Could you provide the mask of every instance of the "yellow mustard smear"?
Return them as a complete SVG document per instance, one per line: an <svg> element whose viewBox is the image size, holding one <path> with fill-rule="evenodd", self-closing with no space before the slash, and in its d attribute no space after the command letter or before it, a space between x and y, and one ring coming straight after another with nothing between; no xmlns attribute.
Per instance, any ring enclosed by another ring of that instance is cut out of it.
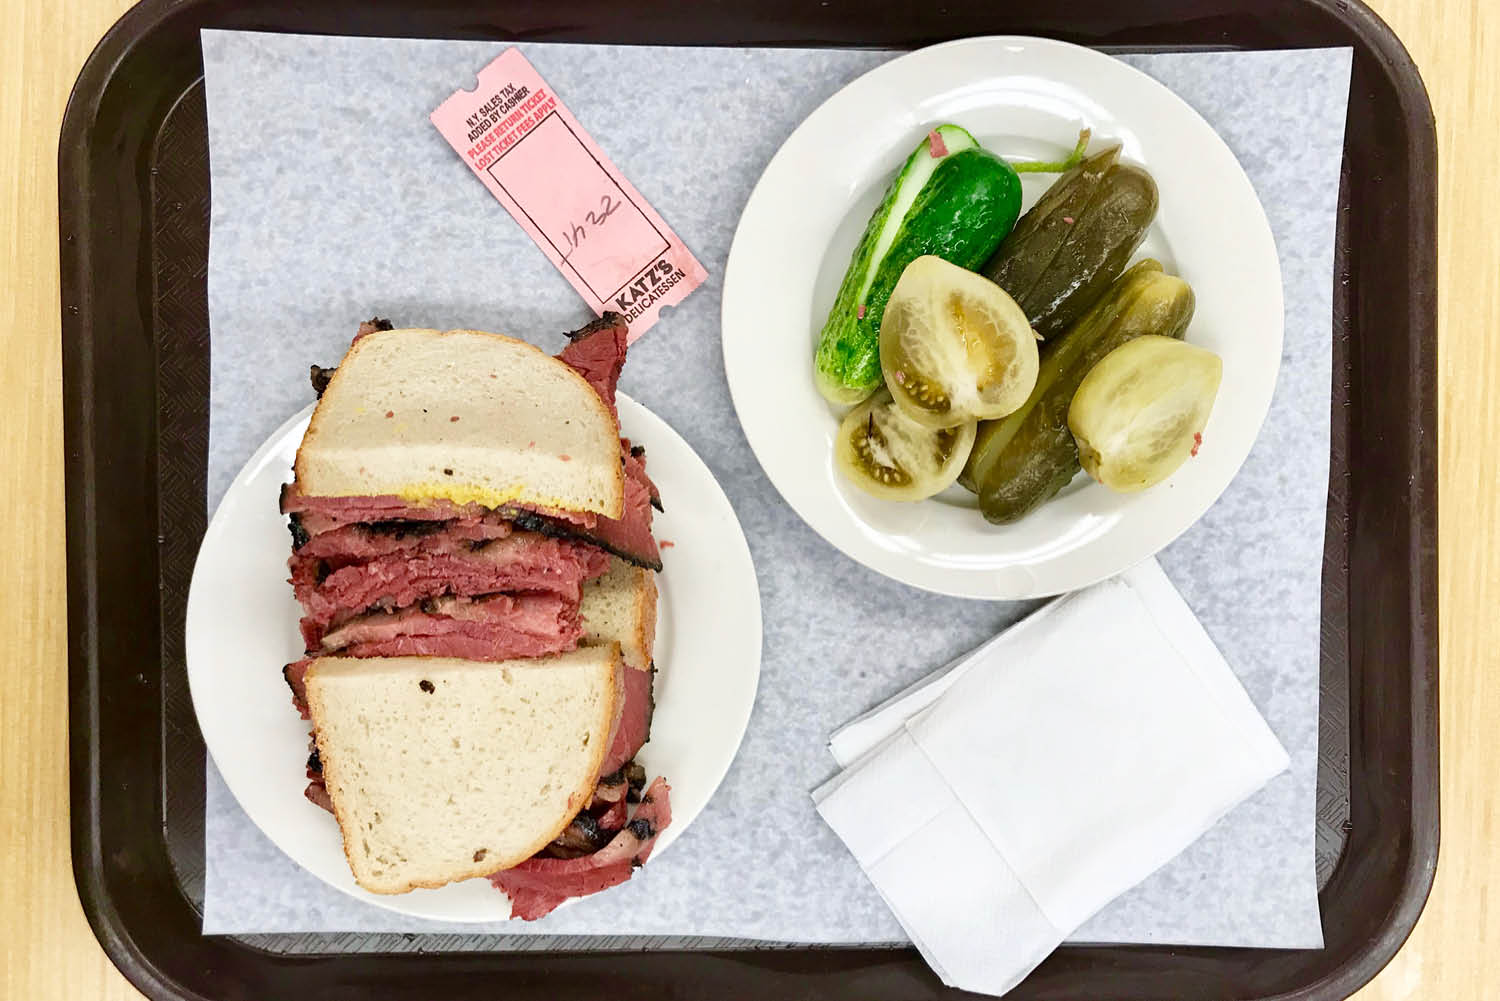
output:
<svg viewBox="0 0 1500 1001"><path fill-rule="evenodd" d="M523 492L520 486L503 490L481 485L432 480L411 482L399 491L398 495L403 500L419 506L437 499L447 500L458 505L474 503L490 508L497 508L519 499ZM567 506L569 502L557 497L541 497L529 493L524 503L561 510L571 510ZM597 506L584 509L593 513L604 514Z"/></svg>

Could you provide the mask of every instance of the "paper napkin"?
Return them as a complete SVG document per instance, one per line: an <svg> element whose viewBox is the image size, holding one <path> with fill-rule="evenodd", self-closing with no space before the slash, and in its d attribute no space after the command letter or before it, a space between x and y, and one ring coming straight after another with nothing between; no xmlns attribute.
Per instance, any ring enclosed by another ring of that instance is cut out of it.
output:
<svg viewBox="0 0 1500 1001"><path fill-rule="evenodd" d="M1015 986L1073 931L1109 902L1169 861L1289 763L1285 752L1206 633L1154 561L1114 579L1063 598L836 733L830 745L846 771L814 792L818 811L841 837L935 972L951 986L998 995Z"/></svg>

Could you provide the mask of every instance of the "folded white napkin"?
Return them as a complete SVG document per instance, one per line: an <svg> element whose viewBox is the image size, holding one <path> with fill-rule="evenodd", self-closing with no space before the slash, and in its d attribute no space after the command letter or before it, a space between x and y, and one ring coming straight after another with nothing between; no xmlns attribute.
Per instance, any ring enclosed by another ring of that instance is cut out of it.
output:
<svg viewBox="0 0 1500 1001"><path fill-rule="evenodd" d="M830 746L845 771L813 793L818 811L845 842L933 970L949 985L996 995L1011 989L1097 910L1165 864L1289 763L1284 751L1195 617L1153 560L1120 577L1059 599L973 652L835 733Z"/></svg>

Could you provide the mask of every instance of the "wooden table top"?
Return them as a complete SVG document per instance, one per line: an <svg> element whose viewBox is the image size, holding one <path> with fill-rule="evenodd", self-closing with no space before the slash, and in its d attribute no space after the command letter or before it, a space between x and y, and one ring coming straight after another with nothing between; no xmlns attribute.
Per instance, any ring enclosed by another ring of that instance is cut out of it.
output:
<svg viewBox="0 0 1500 1001"><path fill-rule="evenodd" d="M7 255L0 277L0 399L18 404L0 428L0 469L9 469L11 486L0 493L0 532L17 560L22 585L0 607L0 650L11 679L0 699L0 997L25 1001L139 998L99 948L78 902L69 858L63 492L56 184L57 141L62 111L76 74L97 40L129 5L125 0L4 0L0 5L0 241ZM1415 55L1436 108L1440 154L1440 375L1442 854L1434 890L1413 938L1383 973L1357 996L1362 1001L1403 1001L1410 998L1476 999L1500 993L1500 745L1500 553L1496 532L1500 437L1500 296L1500 213L1495 210L1496 165L1500 158L1500 5L1494 0L1375 0L1374 5Z"/></svg>

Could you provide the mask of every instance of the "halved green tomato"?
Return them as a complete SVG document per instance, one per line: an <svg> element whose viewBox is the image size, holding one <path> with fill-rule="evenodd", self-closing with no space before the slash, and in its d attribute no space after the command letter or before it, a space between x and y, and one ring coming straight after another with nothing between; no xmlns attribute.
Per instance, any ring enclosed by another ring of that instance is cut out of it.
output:
<svg viewBox="0 0 1500 1001"><path fill-rule="evenodd" d="M1023 312L1005 291L989 280L935 256L917 257L903 272L887 304L880 331L880 358L885 382L896 402L911 419L930 428L955 427L974 420L1002 418L1024 404L1036 381L1038 369L1036 338Z"/></svg>
<svg viewBox="0 0 1500 1001"><path fill-rule="evenodd" d="M1137 492L1162 482L1198 451L1222 376L1222 360L1211 351L1164 336L1146 334L1111 351L1083 378L1068 411L1068 424L1077 443L1081 465L1096 481L1118 492Z"/></svg>
<svg viewBox="0 0 1500 1001"><path fill-rule="evenodd" d="M849 481L871 495L887 500L916 501L935 495L953 483L966 462L974 442L977 424L974 420L952 428L932 429L910 420L894 402L891 393L883 389L849 413L840 426L835 451L838 467Z"/></svg>

